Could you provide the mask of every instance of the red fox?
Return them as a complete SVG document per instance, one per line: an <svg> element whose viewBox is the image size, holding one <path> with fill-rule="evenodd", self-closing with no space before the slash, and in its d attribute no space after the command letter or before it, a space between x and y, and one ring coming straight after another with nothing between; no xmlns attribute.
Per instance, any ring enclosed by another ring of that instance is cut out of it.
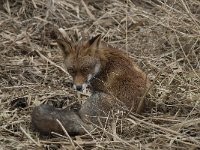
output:
<svg viewBox="0 0 200 150"><path fill-rule="evenodd" d="M97 35L97 36L87 41L81 41L77 43L72 43L65 39L61 39L57 40L58 45L62 51L64 59L64 63L68 72L72 76L73 80L73 86L76 90L81 91L90 85L92 92L92 94L81 107L78 112L74 112L71 110L58 110L47 105L42 105L34 108L32 115L32 122L33 126L41 132L49 133L53 131L62 133L62 129L57 126L55 119L59 119L69 134L82 134L86 131L81 127L83 127L87 130L91 130L94 128L88 123L88 119L93 122L92 116L97 116L106 115L110 110L115 109L125 109L130 111L139 113L145 109L145 101L142 100L142 97L148 85L148 81L145 73L137 66L133 62L127 55L124 51L119 50L110 46L101 40L101 35Z"/></svg>

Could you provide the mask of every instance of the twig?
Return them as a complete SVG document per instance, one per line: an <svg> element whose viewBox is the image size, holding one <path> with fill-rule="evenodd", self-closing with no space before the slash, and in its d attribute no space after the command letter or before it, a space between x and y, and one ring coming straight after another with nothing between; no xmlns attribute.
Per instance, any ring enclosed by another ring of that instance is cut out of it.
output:
<svg viewBox="0 0 200 150"><path fill-rule="evenodd" d="M51 64L58 68L64 72L68 75L70 74L64 69L60 66L55 63L48 58L42 54L37 50L35 50L40 56L41 57Z"/></svg>
<svg viewBox="0 0 200 150"><path fill-rule="evenodd" d="M131 147L135 150L137 150L139 149L135 146L124 140L117 136L118 137L114 137L117 138L115 139ZM104 129L103 130L104 132L112 136L114 136L113 134L109 132ZM93 125L99 129L103 129L102 128L94 124Z"/></svg>
<svg viewBox="0 0 200 150"><path fill-rule="evenodd" d="M76 150L76 149L75 145L73 141L64 127L61 122L57 119L56 120L59 124L62 129L67 137L69 138L71 145L72 145L74 150Z"/></svg>
<svg viewBox="0 0 200 150"><path fill-rule="evenodd" d="M130 116L129 114L130 118L137 120L137 121L142 123L148 126L149 127L150 126L160 129L169 133L177 135L181 135L181 133L175 131L170 129L165 128L155 124L150 123L146 121L141 120L130 114Z"/></svg>
<svg viewBox="0 0 200 150"><path fill-rule="evenodd" d="M145 91L145 92L141 98L140 102L136 111L136 113L140 113L142 108L142 106L144 102L145 98L148 93L152 88L155 83L160 75L162 74L160 73L164 73L162 72L166 69L164 68L158 72L155 78L149 87L148 86L147 84L147 87ZM148 85L148 81L147 76L146 78L147 82L146 80L147 83Z"/></svg>
<svg viewBox="0 0 200 150"><path fill-rule="evenodd" d="M28 138L39 147L41 147L41 144L37 142L27 133L26 132L20 125L20 129L27 137Z"/></svg>
<svg viewBox="0 0 200 150"><path fill-rule="evenodd" d="M81 0L82 3L85 8L87 13L92 20L96 20L95 16L93 15L85 3L84 0Z"/></svg>

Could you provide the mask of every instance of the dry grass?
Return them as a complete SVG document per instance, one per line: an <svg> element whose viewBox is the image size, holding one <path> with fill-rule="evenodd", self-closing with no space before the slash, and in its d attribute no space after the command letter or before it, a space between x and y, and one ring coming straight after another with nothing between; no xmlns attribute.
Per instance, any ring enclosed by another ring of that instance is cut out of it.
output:
<svg viewBox="0 0 200 150"><path fill-rule="evenodd" d="M200 148L200 38L200 2L197 0L179 0L175 1L171 0L162 1L156 0L135 0L126 2L122 0L109 0L105 1L101 0L59 0L4 0L0 2L0 141L1 149L148 149L167 149L196 150ZM79 37L81 32L85 32L92 36L100 33L104 36L104 40L114 46L125 49L131 53L130 56L147 72L149 77L153 81L152 93L148 98L156 104L153 108L142 116L131 115L118 125L118 137L115 142L109 139L110 134L108 130L96 134L73 137L70 139L66 136L57 135L53 138L45 137L40 137L37 133L32 131L30 127L30 114L33 107L42 103L52 103L58 107L65 107L77 99L76 92L71 88L70 77L66 75L62 68L62 61L60 53L50 35L53 26L64 28L70 38L77 34Z"/></svg>

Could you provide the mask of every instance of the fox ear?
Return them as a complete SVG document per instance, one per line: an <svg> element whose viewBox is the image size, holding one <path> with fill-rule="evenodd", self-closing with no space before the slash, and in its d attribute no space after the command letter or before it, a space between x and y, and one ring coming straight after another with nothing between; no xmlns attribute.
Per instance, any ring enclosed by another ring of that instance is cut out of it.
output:
<svg viewBox="0 0 200 150"><path fill-rule="evenodd" d="M67 42L63 40L59 39L56 40L56 41L59 47L62 51L64 57L67 57L71 51L72 50L72 46L71 46L70 42Z"/></svg>
<svg viewBox="0 0 200 150"><path fill-rule="evenodd" d="M93 55L100 49L101 43L101 34L98 35L88 41L89 49L88 47L88 52Z"/></svg>

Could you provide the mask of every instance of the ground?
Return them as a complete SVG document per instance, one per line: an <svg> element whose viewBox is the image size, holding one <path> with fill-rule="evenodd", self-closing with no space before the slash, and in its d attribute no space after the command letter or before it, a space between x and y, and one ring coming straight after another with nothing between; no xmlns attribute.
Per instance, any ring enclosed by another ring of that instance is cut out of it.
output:
<svg viewBox="0 0 200 150"><path fill-rule="evenodd" d="M200 149L200 38L200 2L197 0L149 0L151 1L141 0L61 0L57 1L51 0L2 0L0 3L0 145L2 150L13 149L130 149L149 149L195 150ZM126 118L124 118L122 122L118 121L117 130L118 138L114 141L110 138L112 133L107 129L100 131L97 133L80 136L72 137L57 135L51 137L39 136L38 133L33 131L30 124L30 115L33 107L42 103L50 103L57 107L67 107L79 99L84 99L88 96L84 94L77 95L71 85L71 79L63 67L61 54L50 32L55 28L63 28L70 38L79 39L84 32L89 38L101 33L104 40L113 46L127 51L130 57L147 73L151 83L151 91L146 98L154 104L152 108L141 115L132 114Z"/></svg>

